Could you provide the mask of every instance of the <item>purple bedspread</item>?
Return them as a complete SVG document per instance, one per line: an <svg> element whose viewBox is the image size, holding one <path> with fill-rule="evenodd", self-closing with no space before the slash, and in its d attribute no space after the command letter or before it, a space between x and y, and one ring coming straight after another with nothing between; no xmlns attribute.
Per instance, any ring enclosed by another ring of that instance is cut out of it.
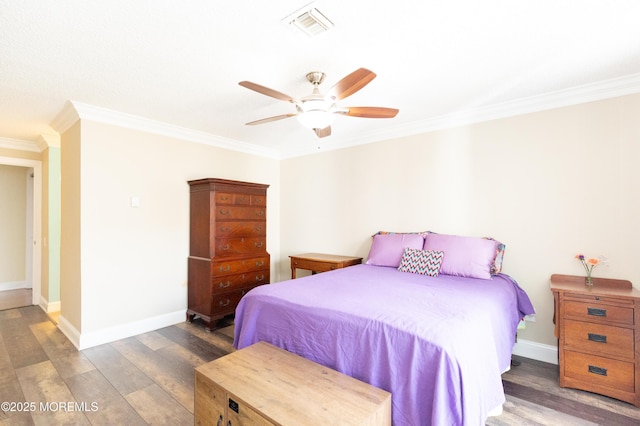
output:
<svg viewBox="0 0 640 426"><path fill-rule="evenodd" d="M364 265L358 265L308 277L257 287L244 296L236 310L234 346L239 349L260 341L265 341L388 391L392 393L392 416L394 425L483 425L490 411L505 402L501 375L509 366L518 324L523 315L535 313L528 296L511 278L503 274L495 276L490 280L474 279L442 275L436 278L397 271L393 268Z"/></svg>

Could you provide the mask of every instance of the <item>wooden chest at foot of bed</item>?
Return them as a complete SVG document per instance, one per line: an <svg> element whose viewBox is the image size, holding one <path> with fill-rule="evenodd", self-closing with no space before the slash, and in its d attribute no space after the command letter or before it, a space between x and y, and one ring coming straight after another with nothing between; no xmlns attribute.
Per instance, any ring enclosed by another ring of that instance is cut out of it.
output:
<svg viewBox="0 0 640 426"><path fill-rule="evenodd" d="M196 368L195 377L195 425L236 425L316 425L321 424L360 425L391 425L391 394L387 392L264 342L260 342Z"/></svg>

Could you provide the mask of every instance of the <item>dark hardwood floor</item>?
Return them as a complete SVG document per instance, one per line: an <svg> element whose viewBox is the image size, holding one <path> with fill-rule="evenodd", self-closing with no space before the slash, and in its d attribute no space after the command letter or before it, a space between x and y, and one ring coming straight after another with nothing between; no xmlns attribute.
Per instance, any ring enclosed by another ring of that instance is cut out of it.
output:
<svg viewBox="0 0 640 426"><path fill-rule="evenodd" d="M232 342L232 325L223 323L219 329L208 333L198 324L183 323L78 352L43 311L38 306L0 311L0 401L5 402L0 413L0 425L56 425L63 424L82 425L142 425L146 424L193 425L194 383L194 367L233 351ZM558 388L557 379L557 366L523 358L516 358L523 363L504 374L503 379L507 398L502 415L488 419L487 425L640 425L640 408L605 397L575 390Z"/></svg>

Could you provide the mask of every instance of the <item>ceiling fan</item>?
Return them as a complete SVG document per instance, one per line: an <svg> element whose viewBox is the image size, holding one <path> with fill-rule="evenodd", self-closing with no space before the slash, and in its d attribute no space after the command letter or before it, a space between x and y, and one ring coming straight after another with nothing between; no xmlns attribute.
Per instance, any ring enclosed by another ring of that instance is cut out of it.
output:
<svg viewBox="0 0 640 426"><path fill-rule="evenodd" d="M375 78L376 74L366 68L360 68L337 82L325 95L321 94L318 87L324 80L325 74L319 71L309 72L305 77L314 87L311 94L298 100L278 91L247 81L240 81L239 85L265 95L295 104L296 113L283 114L249 122L245 125L256 125L283 119L295 116L302 125L313 130L319 139L331 135L331 125L337 115L370 118L392 118L396 116L399 110L394 108L374 107L339 107L336 102L356 93Z"/></svg>

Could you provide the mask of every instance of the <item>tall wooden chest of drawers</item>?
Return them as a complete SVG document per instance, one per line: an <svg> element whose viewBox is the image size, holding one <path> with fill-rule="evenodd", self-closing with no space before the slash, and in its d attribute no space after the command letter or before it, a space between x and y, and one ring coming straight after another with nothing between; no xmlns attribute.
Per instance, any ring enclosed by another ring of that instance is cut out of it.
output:
<svg viewBox="0 0 640 426"><path fill-rule="evenodd" d="M207 178L188 182L190 186L190 249L188 263L188 302L187 319L192 322L197 315L202 319L207 328L211 329L215 321L234 312L237 305L244 294L256 286L269 283L270 277L270 256L266 249L266 193L268 185L220 179Z"/></svg>
<svg viewBox="0 0 640 426"><path fill-rule="evenodd" d="M634 289L630 281L598 278L594 278L594 286L585 286L585 277L553 274L551 278L551 290L554 296L555 308L554 314L555 332L558 339L559 363L559 386L580 389L605 395L640 406L640 304L640 291Z"/></svg>

